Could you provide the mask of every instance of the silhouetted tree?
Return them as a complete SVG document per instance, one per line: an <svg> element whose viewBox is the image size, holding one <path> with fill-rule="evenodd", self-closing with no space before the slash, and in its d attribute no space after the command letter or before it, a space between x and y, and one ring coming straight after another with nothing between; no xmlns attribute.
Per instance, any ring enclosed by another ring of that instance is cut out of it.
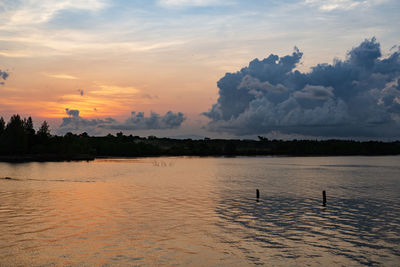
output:
<svg viewBox="0 0 400 267"><path fill-rule="evenodd" d="M28 135L32 136L36 133L35 132L33 125L33 122L31 117L27 118L29 119L24 119L24 127L25 131L27 134Z"/></svg>
<svg viewBox="0 0 400 267"><path fill-rule="evenodd" d="M34 145L35 141L35 132L32 119L30 116L28 119L24 119L23 124L24 124L24 128L27 140L27 148L28 152L31 152L32 146Z"/></svg>
<svg viewBox="0 0 400 267"><path fill-rule="evenodd" d="M2 135L5 129L5 122L3 118L4 117L0 117L0 137Z"/></svg>
<svg viewBox="0 0 400 267"><path fill-rule="evenodd" d="M50 137L50 132L48 123L45 121L44 121L39 129L37 133L37 135L43 138L43 137L46 138Z"/></svg>
<svg viewBox="0 0 400 267"><path fill-rule="evenodd" d="M225 146L224 149L224 153L228 155L234 155L236 152L236 144L231 141L232 142L228 142Z"/></svg>
<svg viewBox="0 0 400 267"><path fill-rule="evenodd" d="M21 119L19 115L13 115L10 120L5 129L4 134L4 139L6 146L5 146L7 151L13 153L18 153L18 154L26 152L27 144L27 139L24 126L24 121L22 120Z"/></svg>

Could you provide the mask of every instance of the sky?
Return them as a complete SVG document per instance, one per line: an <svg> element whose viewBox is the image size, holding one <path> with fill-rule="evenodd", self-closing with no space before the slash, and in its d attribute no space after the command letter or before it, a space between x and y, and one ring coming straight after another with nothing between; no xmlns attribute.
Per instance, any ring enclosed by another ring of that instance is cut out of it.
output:
<svg viewBox="0 0 400 267"><path fill-rule="evenodd" d="M400 139L400 54L400 0L263 0L116 0L0 0L0 115L7 119L17 113L24 117L31 116L37 128L44 119L50 123L52 133L58 134L87 132L95 136L122 131L126 134L175 137L254 138L260 135L272 138L336 138L389 140Z"/></svg>

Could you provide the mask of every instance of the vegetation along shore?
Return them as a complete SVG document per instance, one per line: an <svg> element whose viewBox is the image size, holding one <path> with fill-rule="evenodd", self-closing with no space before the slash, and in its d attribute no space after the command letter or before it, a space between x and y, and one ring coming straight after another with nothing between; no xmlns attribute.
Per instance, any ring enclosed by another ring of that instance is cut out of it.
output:
<svg viewBox="0 0 400 267"><path fill-rule="evenodd" d="M258 140L220 139L213 139L205 138L200 140L184 139L160 138L154 136L142 137L130 135L125 135L121 132L115 135L109 134L105 136L90 136L86 133L76 134L70 133L60 136L51 134L47 122L43 122L39 130L35 131L31 117L22 119L19 115L14 115L7 124L0 117L0 161L15 162L38 161L92 160L98 157L131 157L154 156L255 156L259 155L270 156L326 156L359 155L400 155L400 141L389 142L371 141L335 140L272 140L259 136Z"/></svg>

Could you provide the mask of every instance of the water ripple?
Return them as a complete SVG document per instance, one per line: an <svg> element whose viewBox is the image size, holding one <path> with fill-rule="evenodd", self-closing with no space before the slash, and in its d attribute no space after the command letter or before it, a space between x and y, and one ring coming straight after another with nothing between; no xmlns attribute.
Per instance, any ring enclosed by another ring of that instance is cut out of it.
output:
<svg viewBox="0 0 400 267"><path fill-rule="evenodd" d="M346 266L371 265L397 266L400 260L400 175L397 158L324 157L324 158L165 158L132 160L116 159L91 162L6 164L0 165L0 197L0 266L51 266L56 265L79 266L238 266L261 265L271 266L336 265ZM322 207L321 190L327 190L328 198L327 207ZM255 188L260 188L261 197L257 203L255 196Z"/></svg>

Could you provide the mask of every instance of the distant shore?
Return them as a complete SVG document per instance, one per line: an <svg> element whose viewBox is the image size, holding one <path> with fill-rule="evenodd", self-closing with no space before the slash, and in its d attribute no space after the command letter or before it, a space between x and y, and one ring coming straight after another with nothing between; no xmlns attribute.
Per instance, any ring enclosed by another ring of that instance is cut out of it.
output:
<svg viewBox="0 0 400 267"><path fill-rule="evenodd" d="M50 162L71 161L90 161L95 159L95 157L91 155L79 154L79 155L47 154L32 154L30 155L4 155L0 156L0 162L20 163L23 162Z"/></svg>
<svg viewBox="0 0 400 267"><path fill-rule="evenodd" d="M192 139L181 140L165 138L142 138L134 137L136 140L129 140L133 137L126 137L128 140L123 140L120 138L107 136L109 137L85 137L93 146L87 146L91 148L92 154L86 153L49 153L0 155L0 162L18 163L29 162L51 162L74 161L92 161L96 159L131 158L172 156L228 157L255 156L290 157L333 156L383 156L400 155L400 142L393 142L389 143L372 141L368 142L347 141L335 140L321 141L299 140L288 141L276 140L225 140L221 139L191 140ZM104 147L104 143L106 143L107 150L101 149ZM82 142L82 138L79 138L79 142ZM120 149L122 145L125 149Z"/></svg>
<svg viewBox="0 0 400 267"><path fill-rule="evenodd" d="M91 136L87 133L76 134L69 132L62 136L50 134L49 126L45 120L37 132L34 128L31 117L23 119L17 114L12 116L7 124L0 116L0 162L28 162L35 161L39 162L54 161L89 161L101 157L124 157L128 158L170 156L214 156L218 157L251 156L354 156L358 155L369 156L400 155L400 141L387 142L377 141L361 141L333 139L329 140L271 140L262 136L258 136L258 140L240 139L213 139L205 137L204 139L184 139L162 138L154 136L145 137L129 135L120 132L115 135L111 134L104 136Z"/></svg>

